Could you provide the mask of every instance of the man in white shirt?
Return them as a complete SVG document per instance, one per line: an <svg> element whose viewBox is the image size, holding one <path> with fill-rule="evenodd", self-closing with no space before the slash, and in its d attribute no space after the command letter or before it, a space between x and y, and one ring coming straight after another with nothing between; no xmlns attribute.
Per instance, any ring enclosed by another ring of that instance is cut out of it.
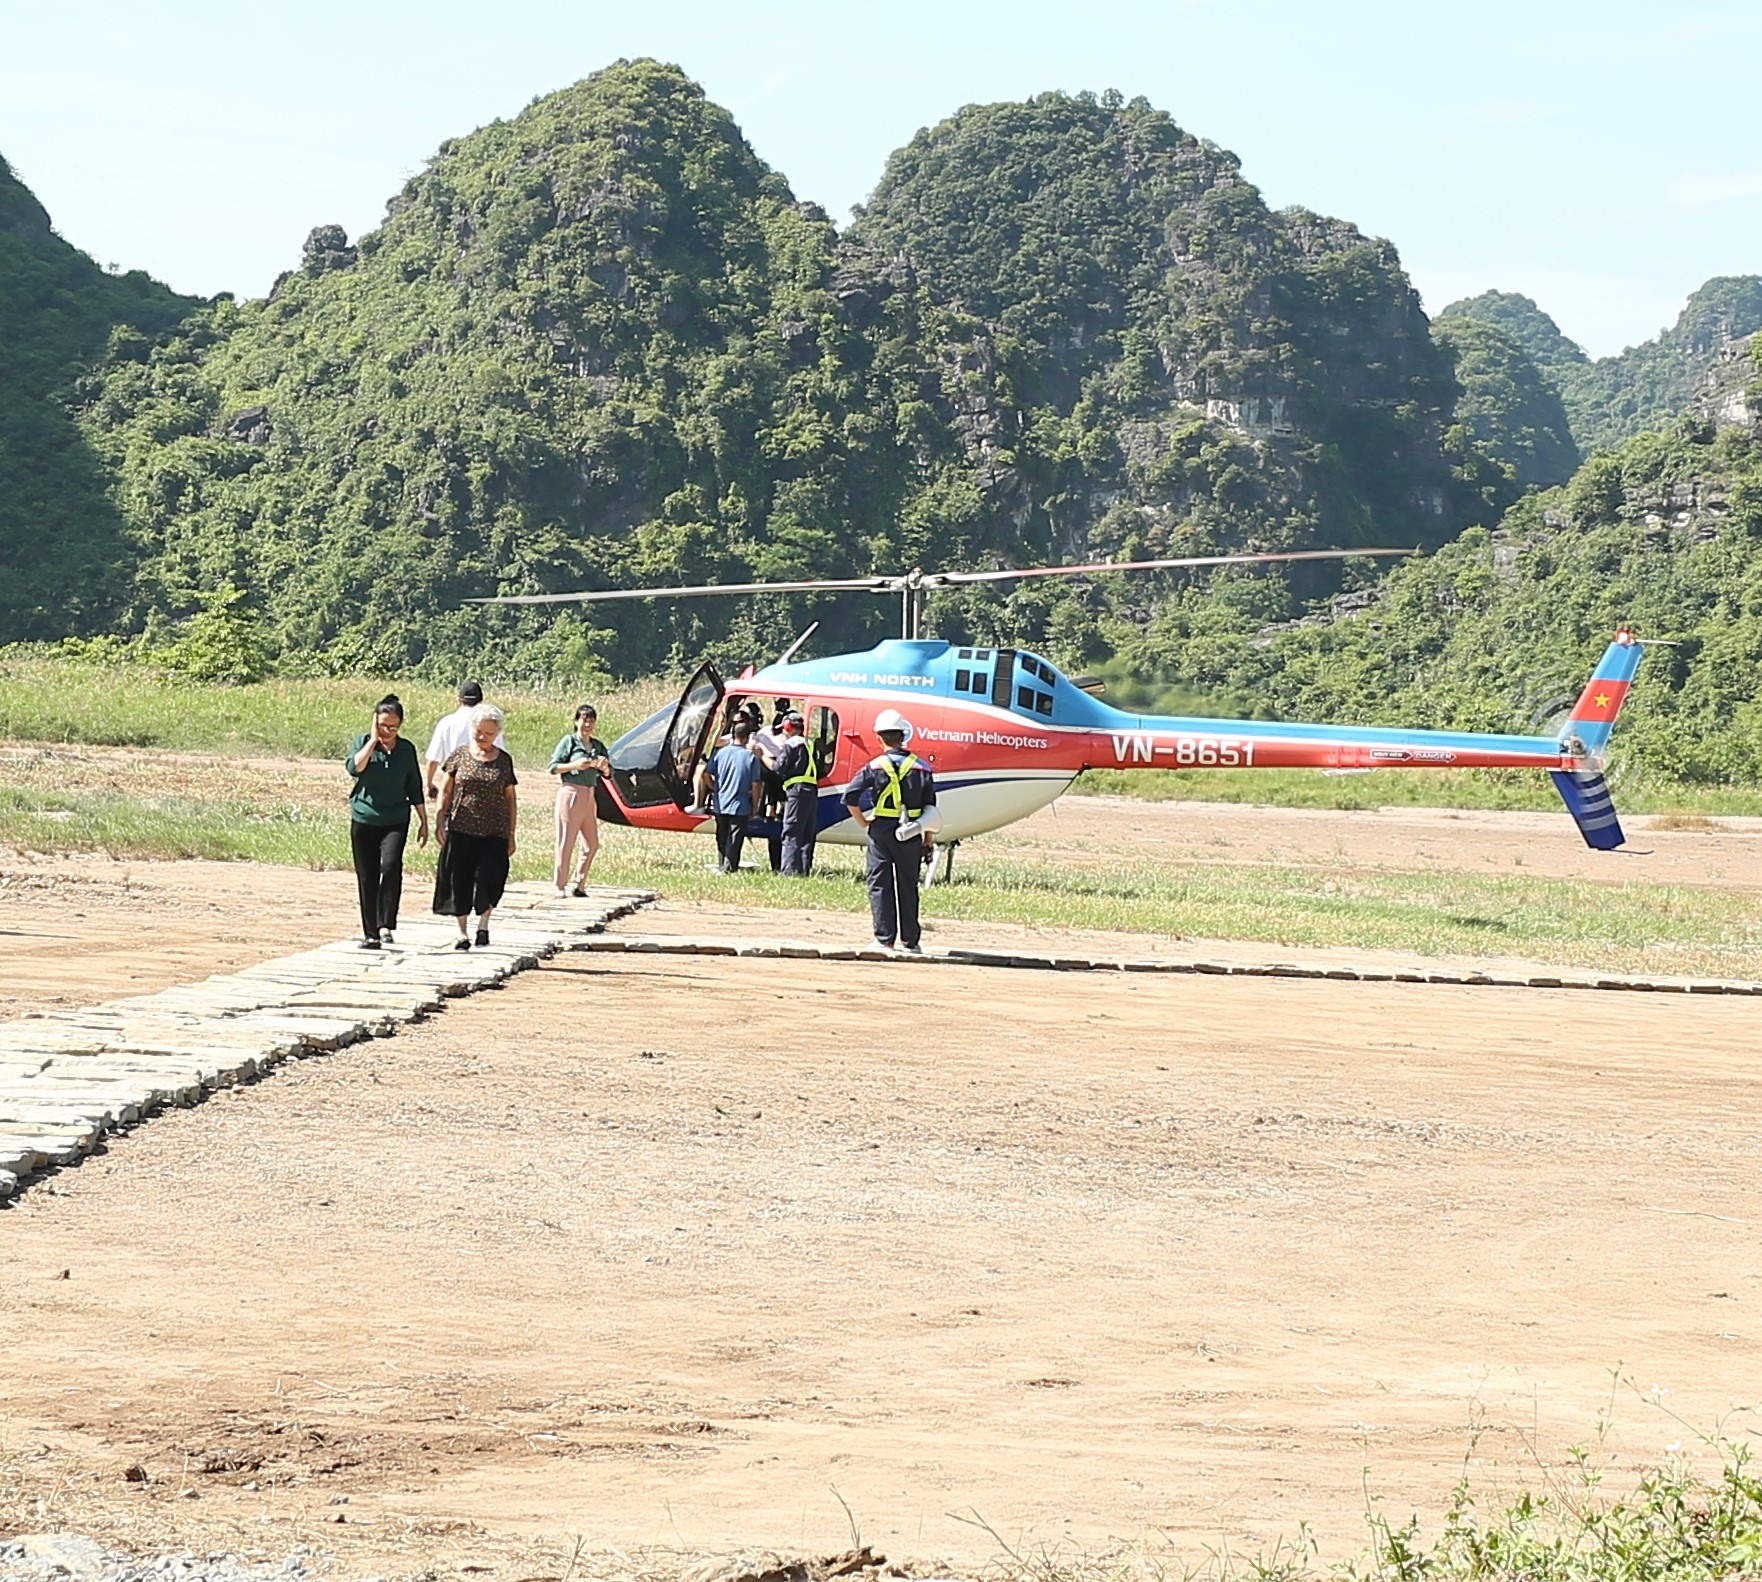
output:
<svg viewBox="0 0 1762 1582"><path fill-rule="evenodd" d="M782 781L778 768L786 744L780 730L781 721L768 729L763 726L763 714L755 702L746 705L746 716L752 724L752 748L763 764L762 782L764 806L759 815L765 818L780 821L782 816L784 797ZM782 846L780 822L779 833L768 839L771 871L780 873Z"/></svg>
<svg viewBox="0 0 1762 1582"><path fill-rule="evenodd" d="M471 739L471 714L483 701L483 687L477 680L468 680L460 684L457 693L459 706L437 722L426 750L424 773L426 796L431 800L438 796L436 777L439 768L453 752L467 745ZM506 749L503 735L499 730L494 745Z"/></svg>

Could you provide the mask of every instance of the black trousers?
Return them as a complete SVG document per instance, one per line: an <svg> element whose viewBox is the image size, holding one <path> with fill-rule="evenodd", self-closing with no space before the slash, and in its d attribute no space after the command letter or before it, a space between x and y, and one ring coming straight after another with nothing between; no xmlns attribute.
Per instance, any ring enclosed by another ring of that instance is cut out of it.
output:
<svg viewBox="0 0 1762 1582"><path fill-rule="evenodd" d="M442 847L437 865L434 913L459 918L474 912L480 915L494 908L502 899L509 872L507 837L475 835L452 831Z"/></svg>
<svg viewBox="0 0 1762 1582"><path fill-rule="evenodd" d="M817 836L818 788L812 784L788 788L785 794L785 809L782 822L780 871L786 875L806 877L811 873Z"/></svg>
<svg viewBox="0 0 1762 1582"><path fill-rule="evenodd" d="M363 938L377 938L381 930L391 930L397 927L403 879L402 863L410 825L407 818L402 824L383 826L351 821L351 847L357 882Z"/></svg>
<svg viewBox="0 0 1762 1582"><path fill-rule="evenodd" d="M751 814L728 814L716 813L715 818L717 847L722 871L731 873L738 871L751 817Z"/></svg>
<svg viewBox="0 0 1762 1582"><path fill-rule="evenodd" d="M899 841L892 822L883 820L870 826L866 874L875 938L885 944L897 943L914 946L920 942L919 903L919 876L923 847L922 835Z"/></svg>

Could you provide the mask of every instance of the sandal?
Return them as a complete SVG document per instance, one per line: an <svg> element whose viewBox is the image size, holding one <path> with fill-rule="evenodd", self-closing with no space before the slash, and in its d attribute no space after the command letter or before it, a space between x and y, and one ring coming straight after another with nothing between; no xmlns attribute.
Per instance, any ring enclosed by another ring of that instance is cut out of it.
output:
<svg viewBox="0 0 1762 1582"><path fill-rule="evenodd" d="M479 947L487 947L490 943L490 937L487 928L480 927L476 932L475 939L475 944Z"/></svg>

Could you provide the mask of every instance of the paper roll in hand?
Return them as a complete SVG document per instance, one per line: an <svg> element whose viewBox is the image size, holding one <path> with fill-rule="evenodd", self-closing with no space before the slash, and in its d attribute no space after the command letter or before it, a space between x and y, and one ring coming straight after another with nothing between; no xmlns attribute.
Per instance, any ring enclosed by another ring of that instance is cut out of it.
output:
<svg viewBox="0 0 1762 1582"><path fill-rule="evenodd" d="M933 805L924 809L918 818L903 817L898 821L897 832L899 840L907 840L923 834L934 837L943 828L943 820L939 809Z"/></svg>

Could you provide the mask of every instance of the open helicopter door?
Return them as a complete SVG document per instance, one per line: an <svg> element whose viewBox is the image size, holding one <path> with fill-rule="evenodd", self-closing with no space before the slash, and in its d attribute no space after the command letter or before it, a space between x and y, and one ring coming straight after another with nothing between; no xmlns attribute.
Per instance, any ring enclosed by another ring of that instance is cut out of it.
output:
<svg viewBox="0 0 1762 1582"><path fill-rule="evenodd" d="M614 797L602 781L598 802L601 816L622 824L628 811L659 807L670 802L682 810L691 802L692 777L709 733L717 717L717 707L723 695L723 683L712 665L706 663L694 674L675 705L661 708L612 744L609 750Z"/></svg>
<svg viewBox="0 0 1762 1582"><path fill-rule="evenodd" d="M718 718L717 710L726 688L714 666L706 661L691 678L681 696L661 746L656 772L676 805L682 810L695 801L693 779Z"/></svg>

